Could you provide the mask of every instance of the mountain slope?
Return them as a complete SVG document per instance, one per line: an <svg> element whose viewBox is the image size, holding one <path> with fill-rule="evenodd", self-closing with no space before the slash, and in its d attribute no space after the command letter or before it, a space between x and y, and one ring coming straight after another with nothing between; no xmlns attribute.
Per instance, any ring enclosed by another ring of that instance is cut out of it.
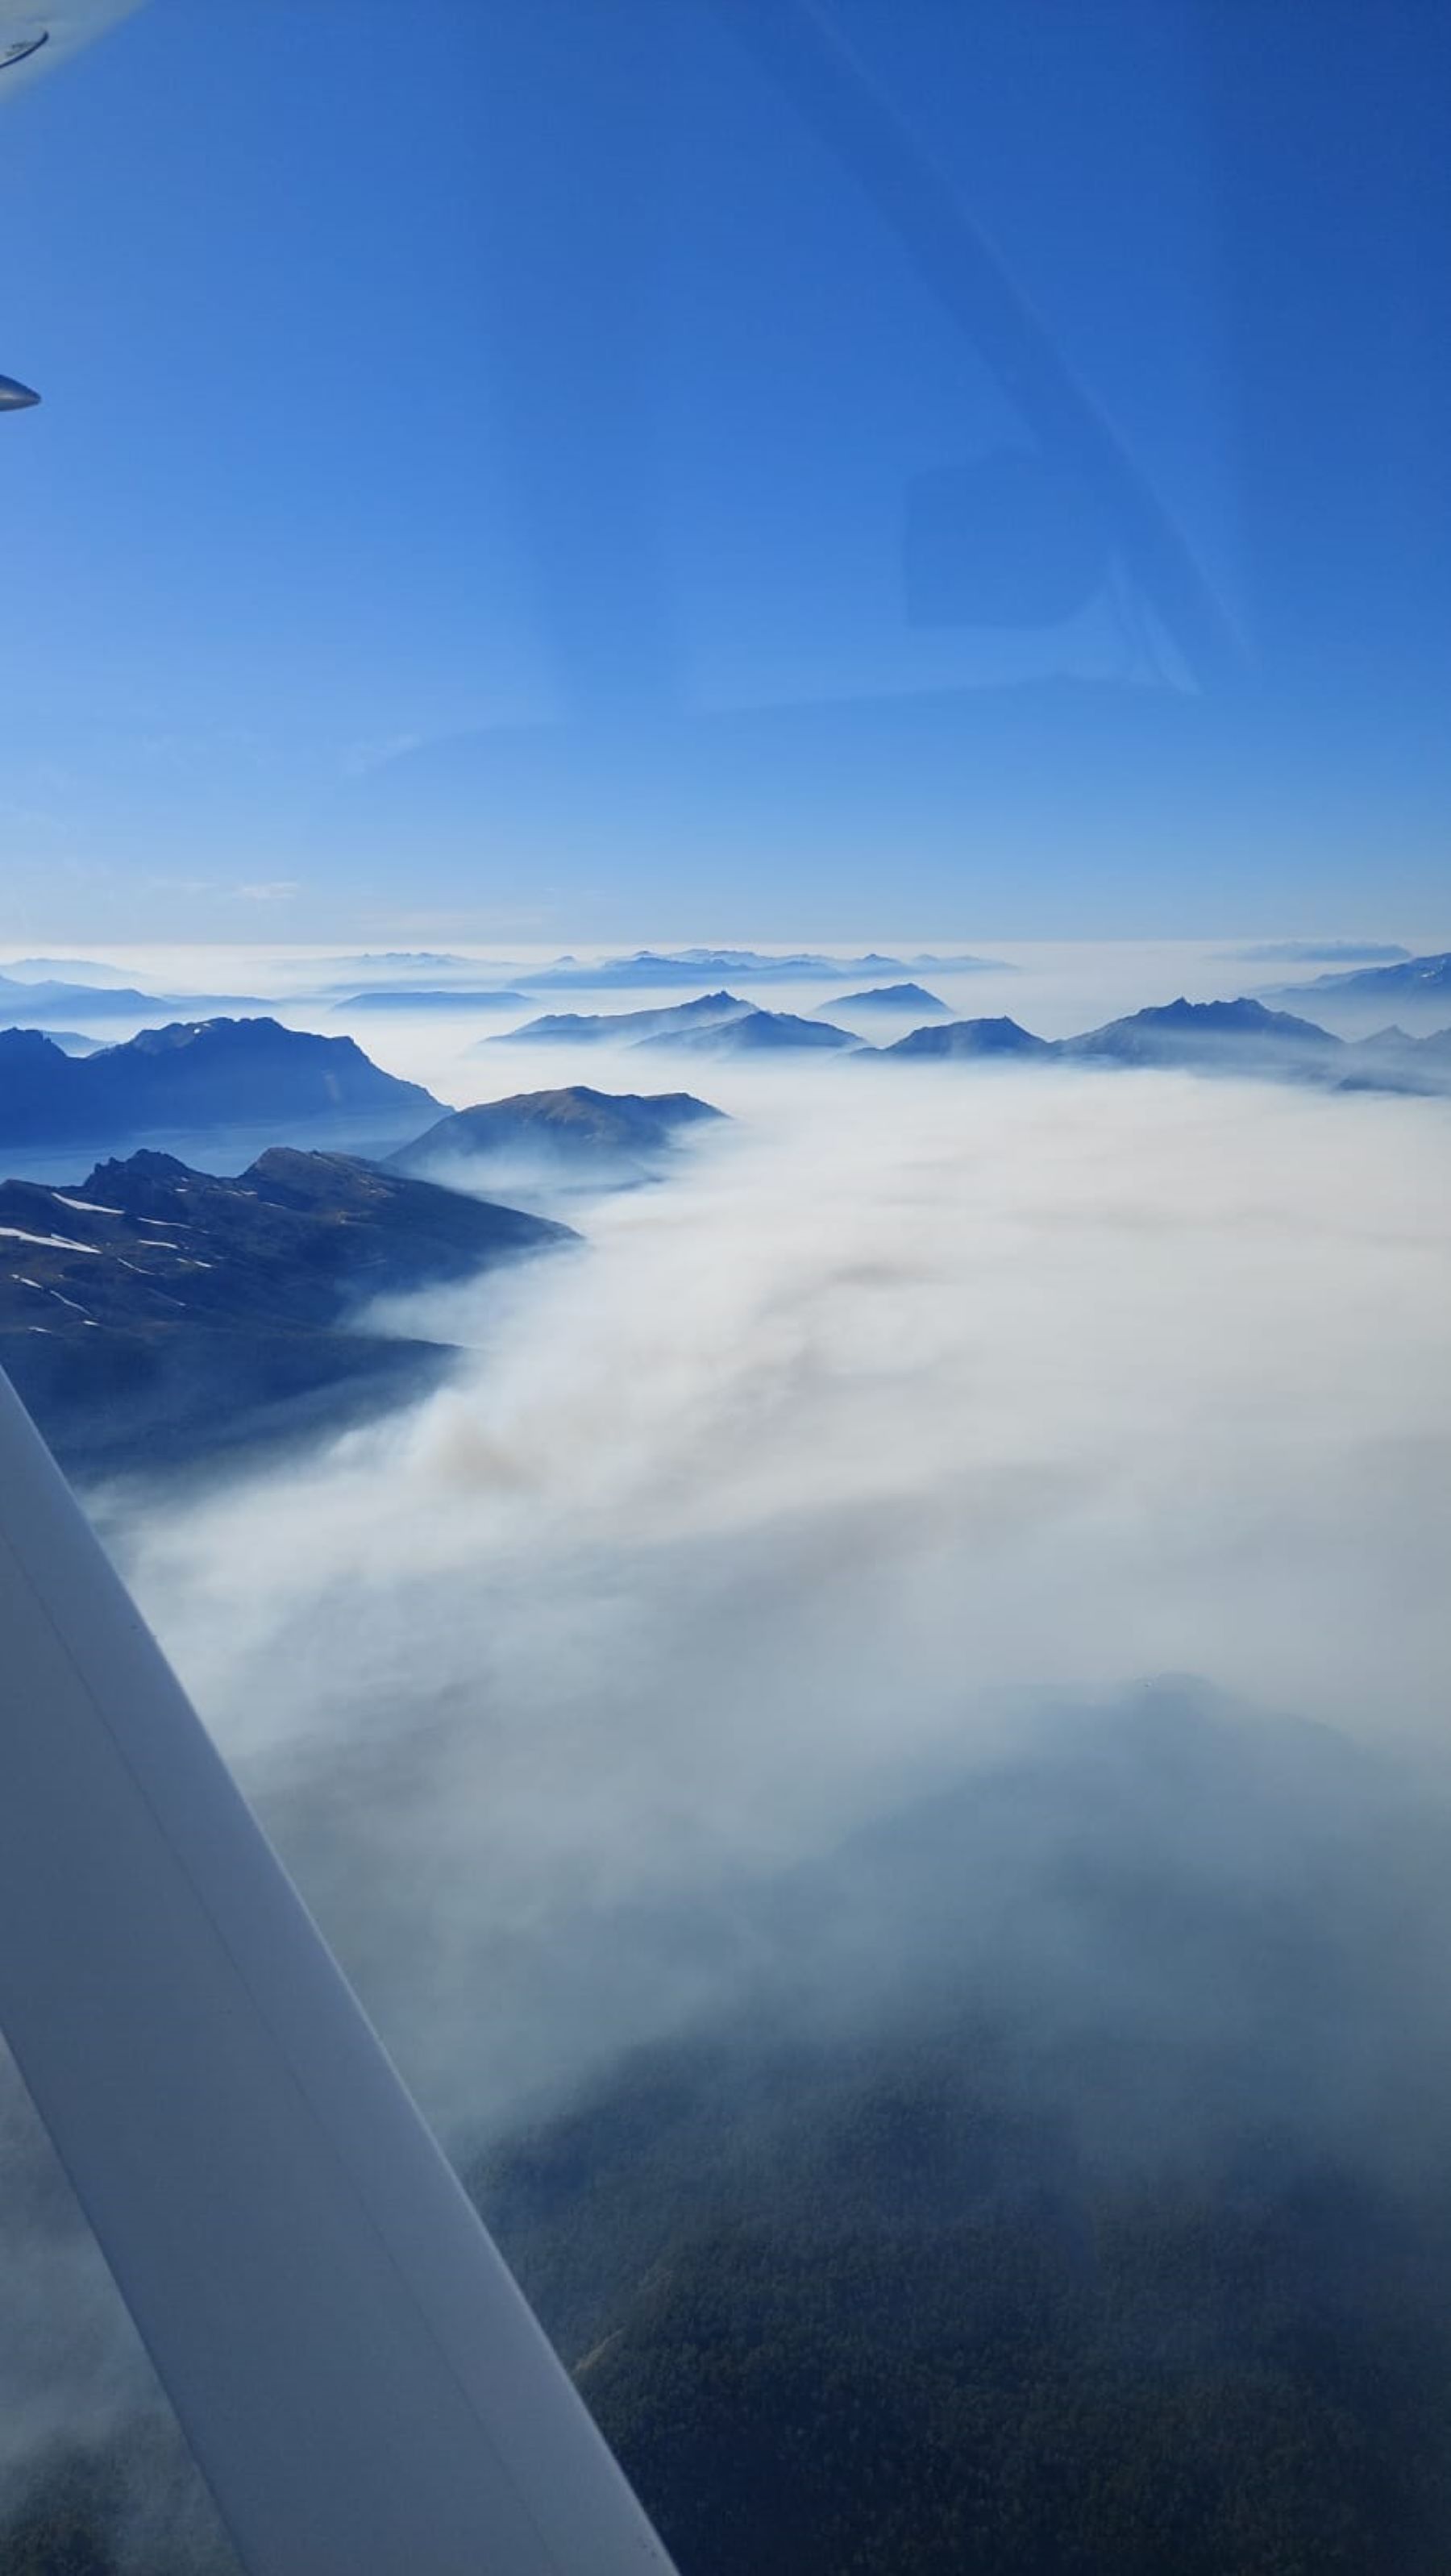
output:
<svg viewBox="0 0 1451 2576"><path fill-rule="evenodd" d="M1175 1069L1309 1083L1331 1088L1436 1096L1451 1093L1451 1030L1417 1039L1390 1027L1353 1043L1296 1016L1272 1011L1251 998L1193 1004L1181 997L1168 1005L1150 1007L1077 1036L1046 1041L1004 1017L923 1026L879 1052L893 1060L1035 1059L1136 1068Z"/></svg>
<svg viewBox="0 0 1451 2576"><path fill-rule="evenodd" d="M10 1180L0 1185L0 1358L64 1464L81 1470L154 1464L254 1436L407 1384L443 1364L436 1349L351 1331L348 1320L371 1296L468 1276L486 1265L570 1240L568 1229L336 1154L272 1149L238 1179L220 1179L153 1152L101 1163L76 1190Z"/></svg>
<svg viewBox="0 0 1451 2576"><path fill-rule="evenodd" d="M72 985L49 979L26 982L0 975L0 1004L13 1008L31 1022L75 1016L147 1016L167 1006L157 997L149 996L132 987L92 987Z"/></svg>
<svg viewBox="0 0 1451 2576"><path fill-rule="evenodd" d="M389 1158L389 1168L443 1179L450 1173L461 1179L512 1178L522 1184L552 1180L608 1186L653 1175L676 1149L676 1138L686 1128L722 1119L724 1114L688 1093L611 1094L578 1085L517 1095L454 1113Z"/></svg>
<svg viewBox="0 0 1451 2576"><path fill-rule="evenodd" d="M1325 973L1298 987L1288 988L1303 997L1311 993L1336 992L1372 995L1389 1002L1410 995L1430 994L1451 997L1451 952L1440 952L1425 956L1405 958L1393 963Z"/></svg>
<svg viewBox="0 0 1451 2576"><path fill-rule="evenodd" d="M537 1042L602 1043L612 1041L632 1044L648 1037L719 1025L748 1012L752 1006L725 990L704 994L681 1004L626 1012L593 1014L559 1013L545 1015L497 1038L480 1042L484 1045Z"/></svg>
<svg viewBox="0 0 1451 2576"><path fill-rule="evenodd" d="M101 1051L107 1042L62 1028L28 1029L22 1024L11 1023L0 1029L0 1037L21 1035L41 1038L68 1055L89 1055ZM0 1010L4 1000L0 999Z"/></svg>
<svg viewBox="0 0 1451 2576"><path fill-rule="evenodd" d="M994 1017L921 1027L882 1051L888 1056L923 1059L1011 1057L1050 1057L1055 1051L1051 1043L1038 1037L1007 1017Z"/></svg>
<svg viewBox="0 0 1451 2576"><path fill-rule="evenodd" d="M927 989L912 981L884 987L875 987L841 996L817 1006L821 1015L836 1011L854 1011L858 1013L898 1017L907 1012L923 1012L930 1015L949 1016L949 1006Z"/></svg>
<svg viewBox="0 0 1451 2576"><path fill-rule="evenodd" d="M148 994L128 986L111 983L102 986L47 979L26 981L0 973L0 1007L15 1006L17 1015L32 1023L67 1019L71 1017L153 1019L167 1012L215 1015L223 1011L254 1011L264 1007L255 997L230 995L174 996Z"/></svg>
<svg viewBox="0 0 1451 2576"><path fill-rule="evenodd" d="M1417 1034L1445 1024L1451 1012L1451 955L1450 951L1412 957L1395 963L1325 973L1306 982L1275 987L1266 994L1267 999L1314 1010L1336 1028L1351 1036L1371 1033L1387 1020L1401 1020Z"/></svg>
<svg viewBox="0 0 1451 2576"><path fill-rule="evenodd" d="M1289 1073L1318 1072L1339 1055L1341 1042L1319 1026L1247 998L1193 1004L1182 996L1167 1005L1151 1007L1059 1043L1059 1053L1070 1059L1114 1061L1127 1064L1250 1070L1259 1062Z"/></svg>
<svg viewBox="0 0 1451 2576"><path fill-rule="evenodd" d="M1446 1956L1451 1929L1451 1824L1415 1768L1333 1731L1166 1683L1106 1707L1024 1712L993 1755L978 1735L844 1838L787 1835L775 1860L751 1837L731 1867L663 1875L656 1895L561 1881L540 1937L580 1962L597 2019L573 2009L551 2092L511 2111L492 2058L460 2033L459 2096L483 2077L465 2181L685 2576L1403 2576L1445 2576L1451 2285ZM144 2562L150 2576L199 2576L186 2457L174 2432L139 2416L57 2445L0 2504L0 2571L109 2571L127 2493L175 2494L182 2511ZM879 1723L885 1741L897 1718L890 1675Z"/></svg>
<svg viewBox="0 0 1451 2576"><path fill-rule="evenodd" d="M1423 2112L1420 2069L1443 2054L1443 1981L1409 2000L1446 1939L1447 1824L1415 1815L1378 1762L1331 1732L1164 1691L1099 1723L1082 1716L875 1822L782 1888L751 1871L747 1952L725 1898L718 1935L746 1969L739 2002L624 2061L475 2163L469 2185L681 2567L699 2576L1191 2576L1439 2576L1444 2567L1451 2232L1440 2096ZM1396 1883L1412 1852L1436 1911L1411 1935ZM705 1895L691 1905L692 1957L709 1956Z"/></svg>
<svg viewBox="0 0 1451 2576"><path fill-rule="evenodd" d="M43 1147L78 1141L87 1145L171 1132L198 1132L258 1123L282 1133L302 1126L316 1135L341 1126L375 1125L381 1141L418 1128L443 1107L426 1090L383 1073L350 1039L288 1030L272 1019L221 1019L157 1027L78 1061L33 1029L0 1032L0 1145Z"/></svg>
<svg viewBox="0 0 1451 2576"><path fill-rule="evenodd" d="M1346 1042L1340 1063L1343 1068L1336 1088L1348 1090L1390 1090L1420 1096L1443 1095L1451 1091L1451 1027L1418 1038L1392 1026Z"/></svg>
<svg viewBox="0 0 1451 2576"><path fill-rule="evenodd" d="M729 1056L793 1050L860 1050L862 1042L850 1033L824 1021L803 1018L793 1014L750 1008L725 1021L694 1028L671 1028L635 1041L639 1048L665 1048L716 1056Z"/></svg>
<svg viewBox="0 0 1451 2576"><path fill-rule="evenodd" d="M0 990L11 986L17 981L23 984L62 984L90 989L126 987L128 979L124 970L93 960L36 956L5 959L0 970Z"/></svg>

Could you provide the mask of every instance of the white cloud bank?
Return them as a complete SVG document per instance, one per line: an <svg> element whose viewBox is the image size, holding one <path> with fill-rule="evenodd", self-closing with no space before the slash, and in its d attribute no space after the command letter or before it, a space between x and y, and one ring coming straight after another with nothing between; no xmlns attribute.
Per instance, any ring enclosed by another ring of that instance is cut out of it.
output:
<svg viewBox="0 0 1451 2576"><path fill-rule="evenodd" d="M109 1528L150 1615L426 2106L461 2145L595 2068L624 2042L683 2025L743 1976L783 1965L772 1874L1030 1733L1043 1700L1081 1709L1146 1675L1186 1670L1256 1703L1339 1725L1394 1755L1393 1800L1421 1773L1444 1814L1451 1438L1445 1105L1168 1076L867 1066L728 1073L732 1129L710 1136L670 1183L599 1204L580 1250L425 1302L428 1326L476 1346L453 1384L418 1408L309 1456L159 1505L112 1497ZM99 2437L150 2402L132 2335L11 2081L0 2089L9 2181L2 2226L13 2326L0 2343L0 2466L24 2469L51 2438ZM1442 2138L1448 2110L1404 2112L1443 2058L1441 1862L1398 1895L1393 1839L1368 1822L1360 1906L1371 1994L1356 2035L1336 2025L1311 2118L1341 2089L1356 2133L1382 2127L1402 2059L1400 2130ZM1028 1866L1015 1905L1039 1986L1092 2013L1094 1981L1146 1979L1144 2011L1232 2018L1254 2000L1185 1991L1044 1904ZM1307 1875L1280 1789L1251 1816L1233 1764L1184 1843L1203 1884ZM895 1938L848 1873L816 1935L844 1993L890 1964ZM1045 1814L1072 1817L1083 1770L1046 1776ZM1357 1942L1341 1906L1304 1898L1322 1940ZM140 2451L136 2511L158 2482Z"/></svg>
<svg viewBox="0 0 1451 2576"><path fill-rule="evenodd" d="M1451 1451L1445 1114L1440 1106L1157 1076L890 1069L772 1077L737 1094L745 1114L668 1185L600 1205L583 1252L432 1303L431 1326L481 1343L458 1382L410 1415L129 1530L126 1554L144 1604L435 2112L468 2122L682 2007L678 1961L610 1960L609 1920L827 1843L938 1764L1002 1739L1018 1691L1082 1693L1172 1669L1335 1724L1432 1749L1444 1712Z"/></svg>

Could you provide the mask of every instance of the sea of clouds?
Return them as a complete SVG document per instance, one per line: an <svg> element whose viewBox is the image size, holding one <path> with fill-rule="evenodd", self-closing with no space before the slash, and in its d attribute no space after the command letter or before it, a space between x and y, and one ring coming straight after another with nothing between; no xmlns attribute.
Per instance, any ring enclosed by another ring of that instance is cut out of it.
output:
<svg viewBox="0 0 1451 2576"><path fill-rule="evenodd" d="M1106 1692L1167 1671L1435 1758L1444 1711L1451 1444L1445 1296L1451 1238L1440 1104L1319 1095L1174 1075L811 1066L727 1083L733 1125L701 1140L669 1182L599 1202L581 1248L466 1289L394 1304L390 1321L473 1346L452 1384L419 1408L202 1496L107 1516L140 1599L436 2115L450 2123L502 2116L513 2098L680 2009L678 1962L610 1955L609 1916L828 1846L936 1765L1001 1746L1019 1694Z"/></svg>
<svg viewBox="0 0 1451 2576"><path fill-rule="evenodd" d="M1451 1457L1445 1104L1155 1073L814 1063L764 1069L619 1054L563 1063L500 1049L476 1076L478 1098L562 1077L614 1088L691 1087L731 1112L731 1125L696 1137L668 1182L569 1208L581 1245L463 1289L392 1303L386 1321L461 1345L452 1381L408 1412L181 1493L136 1484L95 1498L108 1542L423 2104L459 2152L567 2093L633 2043L683 2028L773 1961L754 1895L911 1800L1001 1763L1057 1708L1079 1729L1156 1675L1189 1675L1242 1706L1313 1721L1370 1747L1431 1804L1444 1799ZM103 2426L137 2385L128 2332L12 2087L7 2263L14 2286L0 2354L0 2410L12 2459L48 2434Z"/></svg>

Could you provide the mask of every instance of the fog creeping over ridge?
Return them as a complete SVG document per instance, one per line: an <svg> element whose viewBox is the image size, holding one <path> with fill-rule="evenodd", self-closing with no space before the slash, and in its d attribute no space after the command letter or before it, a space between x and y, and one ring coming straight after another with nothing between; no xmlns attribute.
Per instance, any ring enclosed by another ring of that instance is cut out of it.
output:
<svg viewBox="0 0 1451 2576"><path fill-rule="evenodd" d="M732 1122L692 1139L668 1181L570 1207L586 1241L541 1264L389 1307L387 1324L467 1346L450 1383L412 1410L199 1491L100 1496L106 1538L425 2108L462 2159L605 2077L628 2049L770 2009L820 2031L894 2013L936 1978L1032 2013L1168 2030L1191 2070L1177 2111L1186 2135L1219 2119L1211 2067L1231 2029L1275 2108L1374 2158L1430 2155L1451 2141L1436 2053L1451 2036L1433 1965L1449 1914L1435 1870L1413 1873L1394 1938L1384 1908L1413 1829L1447 1840L1443 1735L1451 1485L1444 1104L1156 1072L793 1064L784 1072L597 1054L565 1067L503 1050L474 1064L478 1098L561 1077L619 1090L689 1082ZM1307 2075L1254 2025L1253 1965L1162 1953L1062 1902L1061 1867L1080 1827L1128 1890L1169 1851L1205 1909L1284 1901L1304 1938L1307 1995L1367 1930L1354 2011ZM11 2458L134 2402L129 2337L34 2158L51 2209L0 2364ZM906 1884L954 1892L919 1914L871 1851L899 1817L938 1819L938 1837ZM989 1831L1005 1775L1030 1782L1031 1831ZM469 1094L369 1032L383 1063Z"/></svg>

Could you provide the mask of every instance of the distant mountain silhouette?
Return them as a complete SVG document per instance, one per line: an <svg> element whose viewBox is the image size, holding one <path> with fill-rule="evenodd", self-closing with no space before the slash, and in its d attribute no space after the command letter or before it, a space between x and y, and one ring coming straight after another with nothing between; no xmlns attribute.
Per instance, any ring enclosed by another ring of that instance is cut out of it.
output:
<svg viewBox="0 0 1451 2576"><path fill-rule="evenodd" d="M716 1026L749 1012L753 1006L726 990L718 990L675 1005L619 1013L546 1015L480 1045L511 1044L518 1042L631 1043L650 1037L706 1026Z"/></svg>
<svg viewBox="0 0 1451 2576"><path fill-rule="evenodd" d="M0 1036L29 1035L40 1037L69 1055L89 1055L99 1051L108 1042L60 1028L48 1028L44 1030L27 1030L20 1026L9 1025L0 1028ZM0 1010L3 1010L3 997L0 997Z"/></svg>
<svg viewBox="0 0 1451 2576"><path fill-rule="evenodd" d="M272 1019L220 1019L147 1029L129 1041L76 1060L34 1030L0 1032L0 1145L42 1147L261 1124L282 1133L304 1127L320 1142L330 1130L374 1125L380 1142L395 1140L436 1116L442 1107L426 1090L384 1073L349 1039L288 1030Z"/></svg>
<svg viewBox="0 0 1451 2576"><path fill-rule="evenodd" d="M0 1007L13 1010L31 1024L67 1016L146 1016L168 1007L165 1002L131 987L85 987L47 980L21 981L0 975Z"/></svg>
<svg viewBox="0 0 1451 2576"><path fill-rule="evenodd" d="M425 968L435 971L457 969L473 974L479 972L479 961L448 952L408 951L362 952L325 961L329 972L347 968L350 978L379 967Z"/></svg>
<svg viewBox="0 0 1451 2576"><path fill-rule="evenodd" d="M916 983L908 982L884 987L876 987L838 997L819 1006L821 1013L851 1010L897 1016L908 1011L924 1011L947 1015L950 1008L940 998Z"/></svg>
<svg viewBox="0 0 1451 2576"><path fill-rule="evenodd" d="M850 1033L821 1020L804 1018L791 1014L750 1008L725 1021L698 1027L663 1031L636 1041L640 1048L666 1048L716 1056L728 1056L792 1050L858 1050L862 1042Z"/></svg>
<svg viewBox="0 0 1451 2576"><path fill-rule="evenodd" d="M822 977L838 980L845 975L903 971L914 961L871 953L849 958L835 958L809 951L778 955L746 949L693 947L673 952L640 951L591 963L565 958L527 978L531 985L601 990L614 986L632 990L652 983L681 984L701 975L747 979L800 981ZM965 968L983 962L966 957L958 962Z"/></svg>
<svg viewBox="0 0 1451 2576"><path fill-rule="evenodd" d="M1008 1017L990 1017L919 1028L883 1051L885 1055L910 1058L1015 1057L1050 1057L1055 1051L1051 1043L1036 1036Z"/></svg>
<svg viewBox="0 0 1451 2576"><path fill-rule="evenodd" d="M427 988L389 984L358 992L335 1003L332 1008L339 1013L421 1010L437 1012L478 1012L488 1010L527 1009L531 998L520 992L490 988Z"/></svg>
<svg viewBox="0 0 1451 2576"><path fill-rule="evenodd" d="M1059 1042L1058 1052L1068 1058L1180 1066L1232 1064L1242 1068L1259 1055L1289 1069L1323 1063L1337 1054L1341 1042L1317 1025L1245 998L1194 1004L1182 997L1166 1005L1148 1008L1094 1030Z"/></svg>
<svg viewBox="0 0 1451 2576"><path fill-rule="evenodd" d="M1407 960L1411 953L1399 943L1343 940L1289 940L1258 942L1225 952L1243 963L1299 963L1346 967L1357 963L1362 966Z"/></svg>
<svg viewBox="0 0 1451 2576"><path fill-rule="evenodd" d="M1397 1028L1383 1029L1355 1044L1297 1016L1271 1010L1253 998L1193 1003L1182 997L1061 1040L1046 1042L1007 1017L923 1026L880 1053L892 1059L979 1059L996 1057L1239 1074L1317 1084L1343 1090L1371 1090L1430 1095L1451 1092L1451 1030L1416 1040Z"/></svg>
<svg viewBox="0 0 1451 2576"><path fill-rule="evenodd" d="M215 1015L224 1011L257 1011L266 1007L254 997L229 995L158 996L127 986L101 986L50 980L19 980L0 972L0 1010L10 1009L28 1024L44 1024L70 1018L103 1018L154 1019L165 1013Z"/></svg>
<svg viewBox="0 0 1451 2576"><path fill-rule="evenodd" d="M1395 1025L1346 1042L1341 1060L1343 1069L1337 1088L1352 1090L1394 1090L1410 1094L1437 1095L1451 1092L1451 1027L1416 1039Z"/></svg>
<svg viewBox="0 0 1451 2576"><path fill-rule="evenodd" d="M9 984L11 980L57 983L93 988L126 987L127 977L123 970L94 960L32 956L18 959L8 959L0 963L0 985Z"/></svg>
<svg viewBox="0 0 1451 2576"><path fill-rule="evenodd" d="M723 1119L723 1113L688 1093L608 1094L582 1085L515 1095L452 1114L389 1158L389 1168L436 1178L511 1179L524 1187L531 1179L606 1186L653 1176L673 1155L676 1137L687 1128Z"/></svg>
<svg viewBox="0 0 1451 2576"><path fill-rule="evenodd" d="M553 965L522 977L529 987L568 984L581 992L606 992L609 986L636 993L645 984L689 984L700 974L756 984L802 984L829 976L834 985L849 974L908 974L918 966L949 966L959 975L997 965L997 958L925 956L885 958L870 950L855 958L831 958L812 948L800 948L789 956L776 956L762 948L639 948L630 955L610 958L554 958Z"/></svg>
<svg viewBox="0 0 1451 2576"><path fill-rule="evenodd" d="M1373 1035L1386 1020L1405 1021L1416 1036L1427 1034L1428 1027L1444 1025L1451 1008L1451 952L1439 952L1384 965L1326 973L1304 983L1279 986L1265 993L1267 1000L1312 1008L1338 1030L1349 1036Z"/></svg>
<svg viewBox="0 0 1451 2576"><path fill-rule="evenodd" d="M470 1275L485 1265L572 1239L568 1229L339 1154L271 1149L238 1179L219 1179L149 1150L101 1163L74 1189L13 1180L0 1183L0 1358L62 1461L76 1470L154 1465L386 1401L417 1386L446 1364L438 1346L348 1329L348 1318L370 1297Z"/></svg>
<svg viewBox="0 0 1451 2576"><path fill-rule="evenodd" d="M1429 994L1451 997L1451 951L1404 959L1396 963L1321 974L1304 985L1288 989L1301 993L1348 992L1392 999L1398 996Z"/></svg>

